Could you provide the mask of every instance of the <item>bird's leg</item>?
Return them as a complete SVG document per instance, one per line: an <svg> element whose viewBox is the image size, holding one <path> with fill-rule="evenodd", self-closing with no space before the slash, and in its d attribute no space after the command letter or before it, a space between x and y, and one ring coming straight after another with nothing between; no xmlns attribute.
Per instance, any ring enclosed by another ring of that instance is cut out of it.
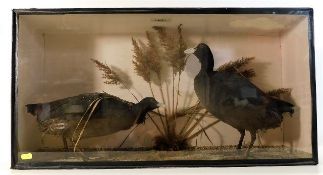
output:
<svg viewBox="0 0 323 175"><path fill-rule="evenodd" d="M237 130L239 131L241 135L239 141L238 146L237 144L237 149L241 149L243 140L244 140L245 132L245 130L243 129L239 130L241 129Z"/></svg>
<svg viewBox="0 0 323 175"><path fill-rule="evenodd" d="M64 146L64 149L67 153L68 151L68 146L67 139L64 133L62 136L62 138Z"/></svg>
<svg viewBox="0 0 323 175"><path fill-rule="evenodd" d="M250 152L250 150L253 146L254 143L256 139L256 131L249 131L251 136L251 141L246 152L246 157L248 157Z"/></svg>

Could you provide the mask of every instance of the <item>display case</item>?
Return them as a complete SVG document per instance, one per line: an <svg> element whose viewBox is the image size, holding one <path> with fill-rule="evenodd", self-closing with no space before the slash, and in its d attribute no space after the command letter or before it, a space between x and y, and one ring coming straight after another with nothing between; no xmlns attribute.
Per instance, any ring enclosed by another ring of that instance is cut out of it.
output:
<svg viewBox="0 0 323 175"><path fill-rule="evenodd" d="M125 9L13 9L12 90L12 168L18 169L51 168L100 168L173 167L283 165L294 165L317 164L316 107L313 31L313 10L309 8L180 8Z"/></svg>

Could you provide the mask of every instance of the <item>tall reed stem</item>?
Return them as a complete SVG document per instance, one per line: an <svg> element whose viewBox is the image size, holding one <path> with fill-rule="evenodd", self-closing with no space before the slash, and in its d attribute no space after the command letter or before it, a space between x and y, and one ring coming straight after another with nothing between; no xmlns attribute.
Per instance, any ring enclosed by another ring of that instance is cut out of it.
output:
<svg viewBox="0 0 323 175"><path fill-rule="evenodd" d="M184 134L183 134L192 123L194 121L194 117L196 116L192 116L188 117L186 122L180 132L180 135L186 135ZM207 115L207 111L202 114L198 114L202 117L205 117L203 116ZM198 106L194 107L197 108L197 107Z"/></svg>
<svg viewBox="0 0 323 175"><path fill-rule="evenodd" d="M173 110L172 114L175 118L175 116L174 116L176 112L175 109L175 101L174 103L175 98L174 95L175 97L175 92L174 88L175 84L174 86L175 80L175 75L174 70L173 68L172 79L172 110Z"/></svg>
<svg viewBox="0 0 323 175"><path fill-rule="evenodd" d="M167 97L167 106L169 110L168 113L169 111L169 115L171 115L170 99L169 86L169 85L166 81L166 91L167 95L166 93Z"/></svg>
<svg viewBox="0 0 323 175"><path fill-rule="evenodd" d="M202 132L203 132L214 125L220 122L220 120L217 120L213 122L202 129L193 134L187 138L187 142L188 141L192 139L198 135Z"/></svg>
<svg viewBox="0 0 323 175"><path fill-rule="evenodd" d="M202 120L205 116L204 114L203 116L202 116L198 119L197 120L191 128L184 134L184 138L187 138L188 136L196 127Z"/></svg>
<svg viewBox="0 0 323 175"><path fill-rule="evenodd" d="M153 123L156 127L159 132L160 132L161 136L165 135L164 134L157 124L149 114L148 115L150 119L151 119ZM165 132L165 134L166 134L166 133Z"/></svg>
<svg viewBox="0 0 323 175"><path fill-rule="evenodd" d="M163 120L161 116L159 116L160 120L162 124L162 126L165 132L165 134L167 134L167 130ZM151 82L147 83L149 84L149 87L152 95L155 99L155 97L152 87ZM157 109L158 113L161 113L158 107Z"/></svg>
<svg viewBox="0 0 323 175"><path fill-rule="evenodd" d="M179 90L181 78L181 72L179 72L178 77L177 89L176 102L175 113L177 113L179 101L179 96L180 90ZM176 116L175 114L175 118L176 120Z"/></svg>
<svg viewBox="0 0 323 175"><path fill-rule="evenodd" d="M170 130L169 125L169 124L167 112L167 108L164 108L165 117L166 121L166 130L168 134L169 132L169 128ZM161 84L159 87L160 95L161 93L163 103L165 104L165 99L163 90Z"/></svg>
<svg viewBox="0 0 323 175"><path fill-rule="evenodd" d="M135 96L129 88L127 88L127 89L132 96L134 97L137 102L139 102L138 98Z"/></svg>

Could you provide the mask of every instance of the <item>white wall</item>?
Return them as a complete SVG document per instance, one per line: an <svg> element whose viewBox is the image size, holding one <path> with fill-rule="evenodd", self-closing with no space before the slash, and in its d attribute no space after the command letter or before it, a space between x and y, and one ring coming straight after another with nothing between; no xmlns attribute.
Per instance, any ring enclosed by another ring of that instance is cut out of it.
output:
<svg viewBox="0 0 323 175"><path fill-rule="evenodd" d="M284 131L286 139L286 144L306 151L311 153L311 135L310 135L312 127L312 118L311 99L310 82L309 75L310 77L309 62L309 45L307 36L308 34L308 26L307 17L294 26L291 30L285 32L282 36L282 40L281 44L282 50L282 61L283 75L282 79L284 87L292 87L292 98L296 105L297 106L293 118L287 117L284 123Z"/></svg>
<svg viewBox="0 0 323 175"><path fill-rule="evenodd" d="M32 28L26 21L22 20L19 25L19 40L18 45L19 51L17 55L19 57L18 62L18 87L19 85L17 102L18 104L18 138L19 146L24 149L30 150L34 150L40 146L40 139L33 139L40 136L37 123L35 117L25 115L26 111L25 105L29 103L30 98L33 98L42 88L41 81L43 77L44 46L44 39L41 33L35 32Z"/></svg>

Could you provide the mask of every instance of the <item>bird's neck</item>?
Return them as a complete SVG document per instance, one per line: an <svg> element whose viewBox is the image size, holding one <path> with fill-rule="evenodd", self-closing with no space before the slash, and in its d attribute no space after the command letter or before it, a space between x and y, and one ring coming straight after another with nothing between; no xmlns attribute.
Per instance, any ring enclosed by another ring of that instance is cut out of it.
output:
<svg viewBox="0 0 323 175"><path fill-rule="evenodd" d="M134 109L136 116L135 122L138 122L138 120L142 120L144 119L146 115L149 111L148 107L144 107L138 104L141 104L139 103L134 105Z"/></svg>
<svg viewBox="0 0 323 175"><path fill-rule="evenodd" d="M211 72L213 71L214 63L213 59L205 59L205 60L201 62L201 71L206 72Z"/></svg>

